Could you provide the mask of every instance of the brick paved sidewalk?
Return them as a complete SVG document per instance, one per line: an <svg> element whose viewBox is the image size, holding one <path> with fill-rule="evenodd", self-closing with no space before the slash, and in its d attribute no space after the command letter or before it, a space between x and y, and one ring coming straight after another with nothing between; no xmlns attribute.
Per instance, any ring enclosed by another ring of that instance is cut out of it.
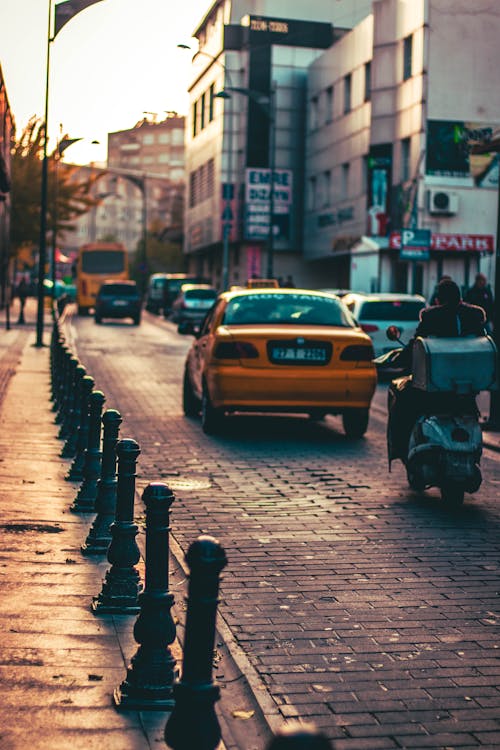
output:
<svg viewBox="0 0 500 750"><path fill-rule="evenodd" d="M117 712L110 701L113 690L125 677L126 664L137 648L132 636L133 616L93 616L89 606L93 596L99 593L107 563L83 558L79 551L92 517L73 514L67 511L78 486L63 480L69 463L58 456L61 446L49 407L49 349L34 347L35 338L33 325L23 327L0 333L0 383L5 384L0 411L0 501L1 505L0 600L0 748L15 750L22 748L60 750L103 750L140 750L160 746L167 714L160 712Z"/></svg>

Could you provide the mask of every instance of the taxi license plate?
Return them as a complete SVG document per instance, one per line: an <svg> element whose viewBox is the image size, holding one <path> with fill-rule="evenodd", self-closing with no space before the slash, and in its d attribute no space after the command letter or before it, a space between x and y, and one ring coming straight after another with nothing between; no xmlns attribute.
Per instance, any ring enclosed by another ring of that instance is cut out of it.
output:
<svg viewBox="0 0 500 750"><path fill-rule="evenodd" d="M113 306L126 306L127 304L127 302L123 300L115 300L112 302Z"/></svg>
<svg viewBox="0 0 500 750"><path fill-rule="evenodd" d="M312 347L307 348L295 347L274 347L272 350L272 359L276 362L307 362L324 363L327 359L327 354L325 349Z"/></svg>

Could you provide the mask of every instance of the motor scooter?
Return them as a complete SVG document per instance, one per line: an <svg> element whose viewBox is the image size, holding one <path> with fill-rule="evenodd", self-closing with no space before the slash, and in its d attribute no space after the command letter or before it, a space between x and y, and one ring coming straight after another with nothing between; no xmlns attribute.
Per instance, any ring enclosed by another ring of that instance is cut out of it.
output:
<svg viewBox="0 0 500 750"><path fill-rule="evenodd" d="M433 486L439 488L442 500L451 505L460 506L463 502L465 493L475 493L482 483L480 461L482 450L482 434L475 397L480 390L496 388L496 350L493 341L488 336L447 339L417 339L413 347L412 357L400 338L398 326L390 326L386 333L388 339L400 343L399 347L375 359L379 372L399 373L402 377L391 381L388 398L389 421L387 434L389 463L395 458L400 458L405 466L410 487L419 493ZM394 432L401 434L400 424L390 424L395 419L400 420L404 417L408 422L408 430L402 432L404 445L395 450L393 442ZM404 395L406 413L395 410L395 402ZM478 371L485 362L488 375L481 380Z"/></svg>

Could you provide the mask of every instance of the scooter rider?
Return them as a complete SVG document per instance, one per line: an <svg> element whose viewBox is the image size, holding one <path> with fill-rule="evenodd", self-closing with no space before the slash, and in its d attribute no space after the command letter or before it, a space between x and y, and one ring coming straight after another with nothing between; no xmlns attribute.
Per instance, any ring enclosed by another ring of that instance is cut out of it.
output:
<svg viewBox="0 0 500 750"><path fill-rule="evenodd" d="M482 308L462 302L459 286L452 279L442 279L438 285L437 298L438 305L421 310L419 325L413 338L403 352L401 364L409 371L411 367L413 343L416 337L426 337L430 336L445 337L478 336L486 335L485 328L486 318ZM433 396L412 388L411 375L406 375L393 381L389 390L389 408L388 441L389 461L399 458L405 461L408 454L408 442L415 421L429 405L429 399ZM469 398L462 406L476 414L477 410L474 398ZM439 394L440 405L443 406L443 394Z"/></svg>

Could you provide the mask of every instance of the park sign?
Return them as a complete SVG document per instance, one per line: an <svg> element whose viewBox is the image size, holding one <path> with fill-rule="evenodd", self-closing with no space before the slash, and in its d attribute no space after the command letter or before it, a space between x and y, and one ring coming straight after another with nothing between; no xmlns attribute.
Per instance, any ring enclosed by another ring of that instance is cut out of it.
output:
<svg viewBox="0 0 500 750"><path fill-rule="evenodd" d="M429 260L430 256L431 236L431 229L411 229L405 228L401 230L401 240L400 259L416 261L421 260Z"/></svg>

